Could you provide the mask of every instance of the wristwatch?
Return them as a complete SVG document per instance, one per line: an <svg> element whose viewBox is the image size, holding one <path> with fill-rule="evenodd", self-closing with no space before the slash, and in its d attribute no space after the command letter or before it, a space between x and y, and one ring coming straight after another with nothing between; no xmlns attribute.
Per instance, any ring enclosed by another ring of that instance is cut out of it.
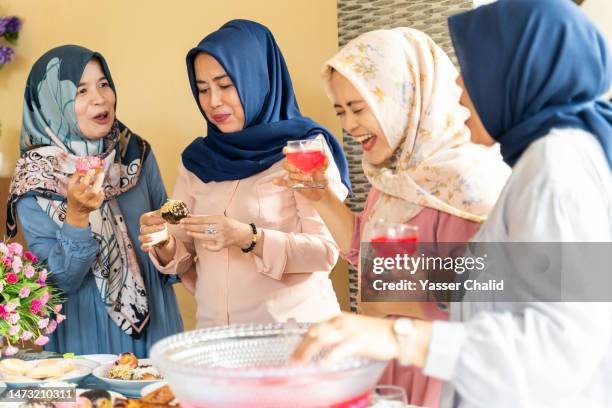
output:
<svg viewBox="0 0 612 408"><path fill-rule="evenodd" d="M397 359L400 365L407 366L412 364L413 349L417 333L417 331L411 319L407 318L399 318L394 321L392 329L397 341L399 350Z"/></svg>

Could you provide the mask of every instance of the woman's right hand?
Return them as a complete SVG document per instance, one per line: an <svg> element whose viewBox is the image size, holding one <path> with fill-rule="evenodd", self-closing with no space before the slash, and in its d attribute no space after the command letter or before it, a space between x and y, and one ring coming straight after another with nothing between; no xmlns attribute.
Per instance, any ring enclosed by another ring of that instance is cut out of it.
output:
<svg viewBox="0 0 612 408"><path fill-rule="evenodd" d="M311 173L304 173L285 159L282 164L283 169L287 171L288 175L286 178L277 178L273 181L275 185L291 188L295 185L307 181L315 181L317 184L326 186L323 188L303 188L296 190L304 197L311 201L320 201L323 197L329 187L329 180L326 171L329 165L329 160L326 156L324 164ZM285 155L287 154L286 147L282 150Z"/></svg>
<svg viewBox="0 0 612 408"><path fill-rule="evenodd" d="M104 179L104 172L94 175L93 171L88 173L84 176L75 172L71 177L68 184L66 222L75 227L79 227L83 228L89 226L89 213L98 209L104 201L104 193L101 188L102 183Z"/></svg>

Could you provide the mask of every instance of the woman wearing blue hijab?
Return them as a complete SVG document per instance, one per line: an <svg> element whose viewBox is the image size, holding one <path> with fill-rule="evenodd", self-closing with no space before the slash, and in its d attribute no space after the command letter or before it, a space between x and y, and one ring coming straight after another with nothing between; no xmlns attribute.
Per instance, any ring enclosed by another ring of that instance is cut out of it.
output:
<svg viewBox="0 0 612 408"><path fill-rule="evenodd" d="M196 139L183 153L173 197L184 202L191 214L176 227L170 226L170 239L162 245L153 246L150 233L165 229L164 220L155 212L142 219L142 242L164 273L180 274L196 293L198 327L235 323L278 322L293 318L299 321L319 321L339 313L339 307L328 275L338 259L338 248L324 224L312 206L296 192L275 186L272 180L283 175L281 162L284 157L282 150L289 140L319 139L324 143L329 160L334 163L330 172L336 194L343 200L350 189L346 159L338 142L328 130L300 113L284 59L270 31L259 23L234 19L202 40L187 56L187 69L193 95L208 125L206 137Z"/></svg>
<svg viewBox="0 0 612 408"><path fill-rule="evenodd" d="M469 122L473 141L484 144L500 143L503 156L513 171L494 209L473 240L477 242L612 242L612 105L601 97L612 82L612 62L608 45L600 32L578 7L568 0L501 0L495 3L451 17L449 27L464 79L464 103L473 113ZM389 321L346 316L313 327L307 339L297 351L296 358L305 360L326 345L338 345L336 353L351 352L378 358L396 358L423 368L425 374L446 380L441 405L451 407L612 406L612 392L608 383L612 372L612 303L560 302L555 302L466 302L453 304L451 315L455 322L404 322L399 329ZM556 287L550 276L567 279L563 294L581 290L588 296L599 283L579 255L564 252L561 260L552 258L544 274L538 273L536 258L507 260L509 265L527 261L528 268L513 267L511 283L524 292L542 294ZM379 340L376 347L362 346L374 333ZM378 344L393 344L397 345L381 348ZM544 249L531 243L530 248Z"/></svg>

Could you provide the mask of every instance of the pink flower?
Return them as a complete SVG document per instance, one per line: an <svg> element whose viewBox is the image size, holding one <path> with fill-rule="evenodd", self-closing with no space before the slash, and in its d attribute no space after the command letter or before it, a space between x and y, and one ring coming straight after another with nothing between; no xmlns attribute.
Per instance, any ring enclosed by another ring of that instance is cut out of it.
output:
<svg viewBox="0 0 612 408"><path fill-rule="evenodd" d="M27 250L24 254L24 258L25 258L31 262L33 263L37 263L38 262L38 258L32 252L28 251Z"/></svg>
<svg viewBox="0 0 612 408"><path fill-rule="evenodd" d="M62 323L66 318L66 316L59 313L57 313L56 318L57 319L57 323Z"/></svg>
<svg viewBox="0 0 612 408"><path fill-rule="evenodd" d="M9 257L4 257L2 260L4 267L6 270L10 269L11 265L11 258Z"/></svg>
<svg viewBox="0 0 612 408"><path fill-rule="evenodd" d="M16 310L18 305L17 305L13 303L7 303L5 306L5 311L11 313L15 311Z"/></svg>
<svg viewBox="0 0 612 408"><path fill-rule="evenodd" d="M53 309L56 313L60 313L63 307L63 305L61 304L56 304L53 308Z"/></svg>
<svg viewBox="0 0 612 408"><path fill-rule="evenodd" d="M48 273L47 269L42 269L39 273L39 279L43 281L43 282L46 281L47 277L48 277Z"/></svg>
<svg viewBox="0 0 612 408"><path fill-rule="evenodd" d="M28 297L30 293L30 288L26 286L22 287L19 292L19 297L23 299L24 298Z"/></svg>
<svg viewBox="0 0 612 408"><path fill-rule="evenodd" d="M20 257L14 257L11 264L12 268L15 273L19 273L21 270L23 265L22 261Z"/></svg>
<svg viewBox="0 0 612 408"><path fill-rule="evenodd" d="M48 343L49 342L49 338L45 336L40 336L33 342L37 345L42 346Z"/></svg>
<svg viewBox="0 0 612 408"><path fill-rule="evenodd" d="M14 326L14 325L9 327L9 331L8 332L9 336L15 336L19 332L20 328L19 326Z"/></svg>
<svg viewBox="0 0 612 408"><path fill-rule="evenodd" d="M37 314L39 313L41 308L43 305L40 299L33 299L30 307L30 311L35 314Z"/></svg>
<svg viewBox="0 0 612 408"><path fill-rule="evenodd" d="M44 333L48 335L51 334L56 330L57 326L58 323L54 320L51 320Z"/></svg>
<svg viewBox="0 0 612 408"><path fill-rule="evenodd" d="M41 295L40 299L43 305L47 303L50 297L49 293L47 292L46 292L42 295Z"/></svg>
<svg viewBox="0 0 612 408"><path fill-rule="evenodd" d="M5 243L4 242L0 242L0 253L5 254L3 255L8 255L9 251L9 250Z"/></svg>
<svg viewBox="0 0 612 408"><path fill-rule="evenodd" d="M8 316L9 315L6 309L5 305L0 305L0 318L2 319L6 319Z"/></svg>
<svg viewBox="0 0 612 408"><path fill-rule="evenodd" d="M5 355L7 356L11 356L16 354L19 350L17 347L13 346L8 346L5 351Z"/></svg>
<svg viewBox="0 0 612 408"><path fill-rule="evenodd" d="M8 249L11 254L12 255L16 255L20 257L22 256L23 252L23 248L21 244L14 242L8 245Z"/></svg>
<svg viewBox="0 0 612 408"><path fill-rule="evenodd" d="M16 273L8 273L10 274L6 274L5 278L7 283L9 284L13 284L17 283L18 279L18 277Z"/></svg>
<svg viewBox="0 0 612 408"><path fill-rule="evenodd" d="M49 322L49 320L50 319L46 318L38 321L38 326L41 330L42 329L48 326Z"/></svg>
<svg viewBox="0 0 612 408"><path fill-rule="evenodd" d="M35 268L31 265L26 265L23 270L23 273L26 278L31 279L35 274Z"/></svg>
<svg viewBox="0 0 612 408"><path fill-rule="evenodd" d="M33 335L33 333L29 331L25 330L22 333L22 335L20 337L21 340L26 341L31 339Z"/></svg>
<svg viewBox="0 0 612 408"><path fill-rule="evenodd" d="M39 286L39 288L42 288L46 286L45 281L41 280L37 280L36 282Z"/></svg>
<svg viewBox="0 0 612 408"><path fill-rule="evenodd" d="M14 325L20 320L20 315L16 313L11 313L8 317L7 321L11 324Z"/></svg>

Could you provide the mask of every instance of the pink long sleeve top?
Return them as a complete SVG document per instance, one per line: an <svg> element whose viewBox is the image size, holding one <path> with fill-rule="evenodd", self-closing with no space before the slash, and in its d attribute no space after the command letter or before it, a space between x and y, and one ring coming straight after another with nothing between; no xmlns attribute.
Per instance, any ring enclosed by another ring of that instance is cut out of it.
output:
<svg viewBox="0 0 612 408"><path fill-rule="evenodd" d="M260 323L283 322L292 317L300 322L322 321L338 314L340 310L329 275L338 258L339 250L326 226L310 203L294 190L274 185L272 179L286 175L279 162L263 172L241 180L205 183L180 164L173 198L184 201L192 214L207 215L225 215L245 223L254 223L263 233L263 256L259 257L252 252L244 254L238 247L225 248L218 252L211 252L198 245L198 241L186 235L180 226L169 225L170 233L176 237L177 250L173 260L163 267L153 255L153 261L162 273L192 276L197 275L195 282L185 281L194 293L197 305L196 319L198 328L239 323ZM347 196L347 190L340 180L339 172L330 157L329 177L331 187L342 200Z"/></svg>

